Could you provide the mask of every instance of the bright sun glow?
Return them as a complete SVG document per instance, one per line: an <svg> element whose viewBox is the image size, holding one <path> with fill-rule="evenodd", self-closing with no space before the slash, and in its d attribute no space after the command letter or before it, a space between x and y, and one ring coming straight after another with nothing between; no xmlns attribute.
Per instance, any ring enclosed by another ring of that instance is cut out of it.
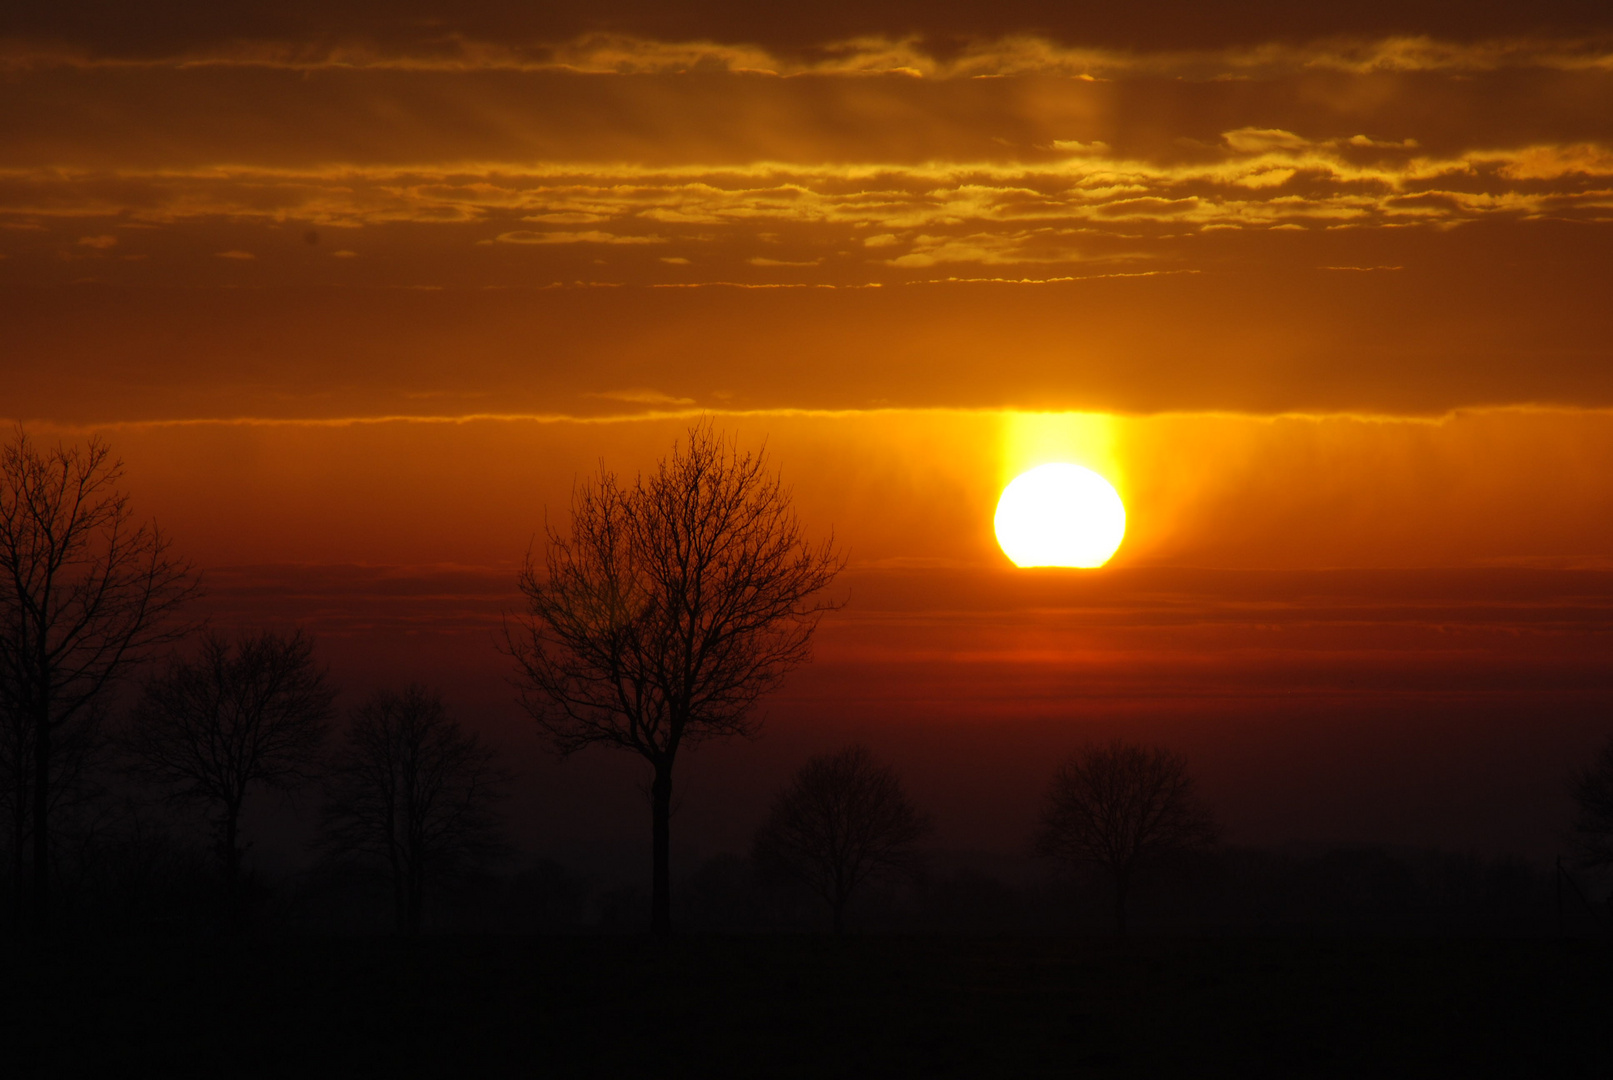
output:
<svg viewBox="0 0 1613 1080"><path fill-rule="evenodd" d="M1117 550L1124 534L1126 516L1122 501L1112 485L1095 471L1074 464L1050 463L1029 470L1011 481L1001 495L995 517L995 531L1003 551L1018 567L1055 566L1090 568L1104 565Z"/></svg>

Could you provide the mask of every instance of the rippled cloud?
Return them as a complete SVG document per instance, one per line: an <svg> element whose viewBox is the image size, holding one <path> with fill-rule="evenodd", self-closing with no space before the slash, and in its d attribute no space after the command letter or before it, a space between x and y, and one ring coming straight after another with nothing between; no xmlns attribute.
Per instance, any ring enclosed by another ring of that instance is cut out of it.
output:
<svg viewBox="0 0 1613 1080"><path fill-rule="evenodd" d="M308 223L346 230L392 223L455 227L467 243L532 246L655 246L663 259L689 258L717 244L749 243L744 258L754 266L816 266L829 248L869 271L939 265L1077 262L1090 257L1147 259L1152 240L1225 229L1447 227L1482 219L1607 221L1613 214L1613 149L1598 143L1544 144L1443 155L1425 154L1414 139L1312 138L1286 130L1248 127L1224 132L1218 144L1191 148L1189 161L1157 161L1123 157L1091 144L1041 163L939 162L919 165L759 163L743 167L660 169L636 165L493 164L472 168L341 168L294 170L225 167L192 171L7 170L0 173L0 219L21 226L68 219L80 233L115 222L156 227L198 221ZM116 237L103 232L77 244L109 250Z"/></svg>

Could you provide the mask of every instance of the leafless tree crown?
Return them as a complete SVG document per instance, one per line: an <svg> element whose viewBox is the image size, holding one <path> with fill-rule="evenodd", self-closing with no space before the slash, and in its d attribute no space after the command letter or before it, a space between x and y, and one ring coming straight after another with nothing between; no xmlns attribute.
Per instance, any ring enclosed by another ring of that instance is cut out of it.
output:
<svg viewBox="0 0 1613 1080"><path fill-rule="evenodd" d="M1613 739L1609 739L1591 765L1573 776L1570 788L1576 811L1572 828L1578 863L1588 868L1605 868L1613 866Z"/></svg>
<svg viewBox="0 0 1613 1080"><path fill-rule="evenodd" d="M109 687L154 650L177 639L188 629L172 621L175 610L199 590L189 565L172 554L169 542L154 525L136 522L127 496L119 489L123 468L101 441L42 449L20 429L0 450L0 713L6 724L15 833L29 832L32 840L34 918L42 926L48 918L47 893L51 807L58 802L52 783L64 777L56 743L67 749L74 741L60 730L92 715Z"/></svg>
<svg viewBox="0 0 1613 1080"><path fill-rule="evenodd" d="M496 763L496 751L449 716L439 695L414 684L400 692L380 691L354 711L329 775L324 815L326 850L340 858L354 858L384 866L393 884L399 930L418 932L425 892L432 880L465 863L479 861L500 849L500 824L496 811L509 777Z"/></svg>
<svg viewBox="0 0 1613 1080"><path fill-rule="evenodd" d="M169 542L153 525L135 522L127 496L119 490L123 467L101 441L42 450L20 431L0 450L0 669L8 706L26 712L46 711L52 726L65 722L87 707L133 663L186 631L167 620L177 606L197 593L189 565L172 555Z"/></svg>
<svg viewBox="0 0 1613 1080"><path fill-rule="evenodd" d="M751 706L807 657L819 615L833 606L817 597L842 566L829 541L815 547L805 540L785 490L761 454L739 453L707 424L693 429L681 449L629 486L607 470L574 491L569 536L550 529L542 569L529 557L518 581L530 612L507 632L507 646L518 663L524 705L563 753L601 742L631 748L653 759L668 757L684 742L752 732Z"/></svg>
<svg viewBox="0 0 1613 1080"><path fill-rule="evenodd" d="M242 636L235 643L220 633L206 632L194 659L177 659L145 684L131 723L128 741L139 773L171 790L175 797L211 805L238 805L251 785L284 788L307 782L315 775L327 736L335 692L322 668L314 661L312 640L300 630L285 635L266 631Z"/></svg>
<svg viewBox="0 0 1613 1080"><path fill-rule="evenodd" d="M1117 741L1106 746L1089 746L1067 758L1055 775L1036 838L1037 852L1069 862L1097 864L1115 877L1121 906L1124 902L1125 883L1139 866L1160 855L1202 848L1214 842L1217 833L1211 816L1197 798L1185 757L1166 749L1145 747Z"/></svg>
<svg viewBox="0 0 1613 1080"><path fill-rule="evenodd" d="M203 807L212 813L233 916L234 890L242 853L238 840L241 811L248 792L255 786L285 789L306 782L315 775L328 732L335 691L314 659L312 640L300 631L285 635L267 631L244 635L234 642L219 633L205 633L195 658L171 660L166 670L146 681L125 736L135 772L169 791L172 798Z"/></svg>
<svg viewBox="0 0 1613 1080"><path fill-rule="evenodd" d="M908 799L893 767L877 763L865 746L853 746L838 752L814 757L803 766L775 801L768 818L753 842L753 857L766 870L796 878L811 886L831 907L837 932L843 930L845 908L856 888L874 873L912 869L915 845L931 830L931 823Z"/></svg>

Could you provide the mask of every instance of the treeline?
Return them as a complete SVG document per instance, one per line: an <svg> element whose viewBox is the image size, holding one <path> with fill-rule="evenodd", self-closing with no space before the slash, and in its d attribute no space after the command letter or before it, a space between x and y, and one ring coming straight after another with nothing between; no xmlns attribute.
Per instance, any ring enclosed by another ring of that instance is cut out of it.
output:
<svg viewBox="0 0 1613 1080"><path fill-rule="evenodd" d="M416 683L379 692L336 720L336 693L305 634L256 631L229 637L187 621L187 604L201 592L198 576L154 524L137 520L120 485L123 469L104 444L38 446L21 430L0 448L0 790L9 920L16 929L48 934L63 920L62 903L91 906L99 919L132 919L149 904L171 920L194 922L198 903L227 934L242 930L254 897L242 871L248 844L241 835L243 810L254 793L315 789L321 813L317 845L323 865L384 880L398 930L418 932L427 893L438 879L491 858L502 844L496 807L509 781L492 750L450 716L439 696ZM212 889L190 887L203 876L214 880Z"/></svg>
<svg viewBox="0 0 1613 1080"><path fill-rule="evenodd" d="M208 633L144 678L119 720L74 730L77 758L70 782L60 784L52 872L58 929L94 934L383 933L642 933L648 892L640 886L575 874L556 861L520 853L502 839L502 800L515 782L491 746L463 730L437 695L417 685L376 693L337 717L332 688L305 635L256 632L231 639ZM1545 933L1596 930L1599 917L1558 873L1515 859L1379 846L1339 845L1271 850L1215 844L1206 808L1191 803L1172 819L1161 788L1192 794L1185 761L1165 751L1115 744L1080 749L1054 774L1041 824L1020 855L963 859L928 848L930 820L907 796L895 768L858 746L812 758L779 790L748 851L710 858L678 875L672 918L696 932L1109 933L1126 924L1148 933ZM276 874L252 869L242 802L277 789L295 795L310 826L306 869ZM1135 853L1123 891L1111 864L1077 849L1083 820L1096 827L1086 841ZM1166 843L1141 838L1127 802L1187 829ZM5 885L8 921L26 926L29 878L11 873Z"/></svg>
<svg viewBox="0 0 1613 1080"><path fill-rule="evenodd" d="M385 891L396 931L418 933L429 893L466 872L491 865L504 850L498 806L510 782L493 749L451 716L438 694L418 684L375 692L338 721L333 706L337 693L305 633L261 631L231 637L207 631L140 681L127 704L109 717L94 709L59 727L50 781L48 895L56 923L210 927L238 934L285 890L243 872L252 841L242 828L248 801L276 791L310 798L317 807L313 881L340 881ZM31 758L16 769L8 758L0 778L10 813L7 904L14 927L39 929L38 887L28 855L36 824L31 801L16 797L29 786ZM12 742L24 742L28 730L11 712L0 717Z"/></svg>
<svg viewBox="0 0 1613 1080"><path fill-rule="evenodd" d="M1559 906L1555 872L1518 859L1368 845L1319 845L1278 849L1226 846L1160 860L1141 870L1132 886L1129 907L1130 928L1147 933L1406 933L1410 934L1549 933L1594 929L1594 921L1573 906ZM969 858L934 853L914 878L881 882L856 901L848 917L861 930L909 933L1107 934L1114 931L1113 882L1101 868L1089 865L1063 870L1040 860L1002 856ZM680 910L685 925L717 930L816 930L828 926L822 909L807 893L772 882L751 860L728 855L707 861L682 884Z"/></svg>
<svg viewBox="0 0 1613 1080"><path fill-rule="evenodd" d="M1599 933L1601 924L1558 881L1554 870L1519 859L1379 846L1344 845L1281 849L1226 847L1153 867L1133 889L1130 930L1144 934L1388 934L1429 935ZM1055 874L1046 863L1004 858L961 858L931 851L915 875L877 880L854 899L843 916L854 933L1112 934L1111 883L1097 870ZM130 818L64 850L58 877L60 930L86 934L213 935L226 930L216 865L205 843L174 822ZM440 876L429 896L422 925L430 933L643 933L645 888L575 871L554 860L513 853L499 862ZM392 892L383 874L321 861L294 874L245 873L240 887L241 921L250 933L390 934L397 925ZM684 931L696 933L822 933L832 930L831 912L808 886L771 877L750 855L736 853L709 858L677 877L673 917Z"/></svg>
<svg viewBox="0 0 1613 1080"><path fill-rule="evenodd" d="M351 929L640 927L646 899L652 934L669 934L675 912L691 926L714 928L1054 929L1103 924L1122 934L1136 916L1153 925L1256 927L1372 920L1381 927L1460 913L1476 927L1533 924L1546 893L1600 919L1580 883L1560 867L1550 883L1520 865L1362 849L1302 855L1228 850L1181 754L1126 742L1079 747L1055 769L1027 849L1060 872L1038 883L925 864L931 818L910 801L893 766L855 745L811 759L780 789L747 854L710 862L672 891L670 824L675 766L681 747L756 733L755 703L808 657L817 622L840 605L825 593L844 561L830 543L809 544L763 455L742 454L704 424L653 471L629 483L606 471L575 489L569 533L550 529L542 561L529 557L517 580L528 610L509 619L504 643L522 704L552 748L563 755L598 746L637 754L649 769L652 862L649 892L576 881L552 863L520 868L503 835L502 804L515 781L493 748L460 723L435 691L416 683L384 689L337 716L336 691L305 633L255 630L227 636L184 620L199 579L154 525L138 522L119 486L121 468L102 443L41 449L20 432L0 449L0 799L6 914L13 927L206 928L233 935L253 925ZM303 795L316 806L312 872L270 883L251 872L242 815L251 797L276 791ZM1593 871L1613 866L1613 745L1573 781L1576 866Z"/></svg>

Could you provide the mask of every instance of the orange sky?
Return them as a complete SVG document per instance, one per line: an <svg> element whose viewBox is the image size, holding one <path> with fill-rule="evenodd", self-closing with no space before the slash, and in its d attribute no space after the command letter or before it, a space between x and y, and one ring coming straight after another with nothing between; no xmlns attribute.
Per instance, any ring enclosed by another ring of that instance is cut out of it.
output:
<svg viewBox="0 0 1613 1080"><path fill-rule="evenodd" d="M1599 5L1356 5L1334 16L1264 4L1156 6L1154 13L1023 3L823 6L810 17L753 6L598 4L538 12L479 2L446 17L412 5L96 8L9 14L0 26L0 411L40 436L103 434L127 460L130 492L212 576L211 612L221 623L304 622L320 631L339 679L355 687L429 671L470 710L517 742L549 786L544 815L601 795L535 756L487 642L526 546L591 468L644 469L699 414L773 454L812 533L832 531L850 554L846 611L825 626L817 663L780 696L768 748L722 748L705 764L704 848L738 845L766 786L737 768L753 752L767 779L808 749L864 736L907 766L956 846L1013 846L1049 756L1095 732L1130 731L1188 747L1241 837L1398 838L1544 852L1561 815L1560 776L1607 724L1613 552L1613 21ZM1128 503L1129 534L1110 568L1090 574L1017 573L994 546L990 512L1005 480L1042 460L1077 460L1110 476ZM990 781L964 777L988 730L1000 748Z"/></svg>

